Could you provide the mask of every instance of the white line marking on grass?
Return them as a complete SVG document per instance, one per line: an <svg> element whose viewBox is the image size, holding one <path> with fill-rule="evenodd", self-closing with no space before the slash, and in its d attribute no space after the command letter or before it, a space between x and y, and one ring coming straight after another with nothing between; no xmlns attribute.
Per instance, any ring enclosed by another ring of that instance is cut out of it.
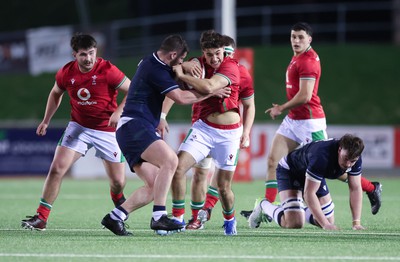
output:
<svg viewBox="0 0 400 262"><path fill-rule="evenodd" d="M283 260L330 260L371 261L400 261L400 257L366 257L344 256L285 256L265 256L243 255L236 255L232 256L224 255L167 255L162 254L158 255L146 254L140 255L134 254L118 255L96 254L51 254L21 253L0 253L0 257L40 257L69 258L131 258L164 259L168 258L175 259L223 259L228 260L247 259L266 260L264 259L274 260L278 259Z"/></svg>
<svg viewBox="0 0 400 262"><path fill-rule="evenodd" d="M400 233L377 232L355 231L323 231L325 230L311 231L288 230L286 229L282 230L278 229L274 230L273 229L265 230L243 229L238 231L238 235L257 235L264 234L267 236L275 235L279 236L286 235L329 235L335 236L340 235L353 235L360 236L364 235L377 236L399 236L400 238ZM107 232L107 229L103 229L100 227L98 228L81 228L83 229L75 228L54 228L46 229L45 233L46 232L58 231L59 232L96 232L100 231L103 232ZM223 234L223 230L209 229L203 229L205 230L193 231L188 230L184 232L178 233L181 234L199 235L210 234ZM152 232L151 228L147 229L139 229L131 228L133 233L137 232L141 233ZM2 229L0 227L0 232L3 231L30 231L30 230L19 228L18 229L14 228Z"/></svg>

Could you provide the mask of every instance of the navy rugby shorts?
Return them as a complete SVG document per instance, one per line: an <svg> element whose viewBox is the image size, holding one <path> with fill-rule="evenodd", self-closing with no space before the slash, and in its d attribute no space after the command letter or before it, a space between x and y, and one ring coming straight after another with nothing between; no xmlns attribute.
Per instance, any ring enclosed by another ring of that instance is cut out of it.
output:
<svg viewBox="0 0 400 262"><path fill-rule="evenodd" d="M132 172L134 172L133 167L135 165L145 161L141 158L141 154L154 142L162 138L156 133L154 126L153 126L148 122L141 119L132 119L118 128L116 134L117 141L120 148L127 161Z"/></svg>
<svg viewBox="0 0 400 262"><path fill-rule="evenodd" d="M305 173L304 175L304 179L303 177L300 179L290 173L290 170L286 169L279 164L276 170L277 181L278 185L278 192L286 190L298 190L303 192L304 190L305 178ZM329 194L329 189L326 183L326 181L324 178L321 182L320 186L316 193L317 197L319 198Z"/></svg>

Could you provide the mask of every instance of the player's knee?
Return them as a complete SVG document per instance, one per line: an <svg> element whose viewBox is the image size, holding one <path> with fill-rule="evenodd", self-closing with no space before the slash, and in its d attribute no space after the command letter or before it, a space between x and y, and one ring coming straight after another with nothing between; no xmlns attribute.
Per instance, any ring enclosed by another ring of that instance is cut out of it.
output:
<svg viewBox="0 0 400 262"><path fill-rule="evenodd" d="M289 225L291 226L287 228L294 229L299 229L303 228L304 224L304 223L299 222L297 223L292 223L292 225Z"/></svg>
<svg viewBox="0 0 400 262"><path fill-rule="evenodd" d="M197 172L196 171L193 175L192 179L192 183L196 185L203 185L203 183L205 183L207 179L207 177L202 174L200 174Z"/></svg>
<svg viewBox="0 0 400 262"><path fill-rule="evenodd" d="M270 155L269 157L268 155L267 161L268 169L271 170L275 170L278 164L279 159L275 159L274 156Z"/></svg>
<svg viewBox="0 0 400 262"><path fill-rule="evenodd" d="M223 198L224 196L228 195L231 191L231 187L225 184L221 184L223 185L218 185L218 192L219 196Z"/></svg>
<svg viewBox="0 0 400 262"><path fill-rule="evenodd" d="M111 180L112 188L113 188L117 191L122 191L124 189L125 185L125 179L121 178L119 178Z"/></svg>
<svg viewBox="0 0 400 262"><path fill-rule="evenodd" d="M303 200L300 198L291 198L287 200L281 205L284 211L285 217L285 222L281 225L286 228L297 229L301 228L304 226L305 222L304 207L305 208Z"/></svg>
<svg viewBox="0 0 400 262"><path fill-rule="evenodd" d="M163 162L161 167L159 168L165 170L170 170L174 171L177 170L178 166L178 157L176 155L172 155L168 157L166 157L166 158Z"/></svg>
<svg viewBox="0 0 400 262"><path fill-rule="evenodd" d="M174 179L176 176L176 178L180 178L185 177L188 170L187 169L185 166L178 164L174 175Z"/></svg>
<svg viewBox="0 0 400 262"><path fill-rule="evenodd" d="M285 217L284 221L281 221L281 226L285 228L292 229L302 229L305 223L304 215L300 212L296 212L288 211L289 212L285 212Z"/></svg>
<svg viewBox="0 0 400 262"><path fill-rule="evenodd" d="M57 162L53 162L51 166L49 171L49 175L53 177L57 177L62 178L64 176L68 169L63 163Z"/></svg>

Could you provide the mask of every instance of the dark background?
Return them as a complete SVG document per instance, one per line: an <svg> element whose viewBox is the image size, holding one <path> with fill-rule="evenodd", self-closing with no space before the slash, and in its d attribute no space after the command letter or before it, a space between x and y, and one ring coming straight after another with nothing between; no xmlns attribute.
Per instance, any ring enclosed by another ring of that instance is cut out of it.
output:
<svg viewBox="0 0 400 262"><path fill-rule="evenodd" d="M281 103L285 100L284 73L292 55L289 40L290 25L301 20L309 22L314 27L313 46L321 58L322 74L319 93L327 115L328 124L385 125L400 125L400 115L398 79L398 61L400 57L400 48L394 42L394 14L390 7L398 0L388 1L292 1L236 0L238 8L255 6L261 8L272 6L279 10L291 7L299 11L288 14L271 15L270 28L279 32L271 35L271 41L267 44L260 42L260 35L242 36L237 39L239 47L251 47L254 51L254 76L256 95L256 122L273 122L263 112L272 102ZM112 22L151 16L154 22L154 16L170 14L183 17L191 12L199 12L206 10L214 14L214 0L196 1L160 1L152 0L138 1L120 0L116 1L94 0L61 0L55 1L45 0L31 1L13 0L0 8L0 37L11 35L13 31L24 34L27 29L48 26L72 25L76 28L106 27ZM1 89L5 97L0 105L0 122L31 119L35 124L42 118L49 90L54 82L54 72L31 77L26 73L8 73L0 75ZM118 49L111 45L107 45L107 50L120 50L113 56L102 56L113 61L129 78L133 76L137 64L141 57L155 50L160 42L156 37L172 33L183 33L187 31L182 23L156 25L145 29L139 26L121 31L119 40L131 44L124 49ZM338 16L336 12L308 12L312 6L340 8L344 3L348 6L357 3L369 10L363 12L346 12L345 19L349 27L345 37L346 41L340 42L336 32ZM190 119L190 106L176 106L168 117L172 121L186 121ZM260 16L237 17L238 30L262 25ZM208 18L195 28L195 43L190 45L194 57L199 51L195 50L201 30L213 28L215 22ZM65 120L69 115L69 105L66 97L53 119ZM129 37L139 35L145 31L149 38L145 45L138 47L132 44ZM375 10L370 10L375 5L389 7ZM363 27L354 27L363 23Z"/></svg>
<svg viewBox="0 0 400 262"><path fill-rule="evenodd" d="M115 1L105 0L38 0L34 1L16 0L6 2L8 3L0 8L0 32L9 32L45 26L72 25L92 26L104 24L114 20L129 19L147 16L159 15L173 13L183 12L208 10L213 10L215 1L213 0L198 1L178 0L171 1L149 0L119 0ZM342 1L326 0L322 1L310 0L297 1L259 0L236 0L236 7L273 6L280 6L310 4L321 4L321 1L325 5L341 3L365 3L366 6L370 3L389 3L392 1L382 0L362 0ZM338 18L333 14L329 16L325 13L306 14L303 12L305 7L299 7L299 12L288 17L277 16L272 18L271 24L274 26L291 23L302 20L307 20L310 24L319 23L331 23ZM349 22L368 19L371 23L372 28L374 23L391 21L393 15L387 11L375 12L349 13L345 19ZM360 32L353 36L359 41L386 42L392 40L392 35L387 31L378 31L373 34ZM261 22L254 18L248 17L236 21L242 25L258 24ZM329 36L320 35L320 40L329 41ZM282 39L278 37L272 43L286 41L286 37ZM178 32L180 27L184 25L177 23L175 26ZM214 25L208 21L210 28ZM157 29L153 29L156 34Z"/></svg>

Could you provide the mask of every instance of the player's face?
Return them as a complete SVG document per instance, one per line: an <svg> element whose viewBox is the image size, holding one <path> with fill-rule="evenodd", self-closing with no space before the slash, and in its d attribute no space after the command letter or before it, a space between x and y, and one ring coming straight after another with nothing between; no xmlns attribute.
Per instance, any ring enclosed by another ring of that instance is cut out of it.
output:
<svg viewBox="0 0 400 262"><path fill-rule="evenodd" d="M170 66L176 66L174 65L182 64L184 60L187 55L187 52L186 52L180 56L176 56L170 63Z"/></svg>
<svg viewBox="0 0 400 262"><path fill-rule="evenodd" d="M349 168L350 168L356 163L359 158L360 157L357 157L353 159L349 159L348 156L348 151L347 149L339 148L338 153L338 162L341 169L346 170Z"/></svg>
<svg viewBox="0 0 400 262"><path fill-rule="evenodd" d="M206 60L206 63L212 67L212 68L217 69L219 68L224 58L224 48L222 47L220 48L213 48L205 49L203 50L203 54Z"/></svg>
<svg viewBox="0 0 400 262"><path fill-rule="evenodd" d="M96 61L97 49L98 48L91 48L89 49L81 49L77 51L79 52L73 52L73 55L76 60L77 60L79 68L81 72L89 72L93 67Z"/></svg>
<svg viewBox="0 0 400 262"><path fill-rule="evenodd" d="M295 55L298 55L304 52L310 46L312 39L312 37L307 34L304 30L296 31L292 30L291 33L291 44Z"/></svg>

